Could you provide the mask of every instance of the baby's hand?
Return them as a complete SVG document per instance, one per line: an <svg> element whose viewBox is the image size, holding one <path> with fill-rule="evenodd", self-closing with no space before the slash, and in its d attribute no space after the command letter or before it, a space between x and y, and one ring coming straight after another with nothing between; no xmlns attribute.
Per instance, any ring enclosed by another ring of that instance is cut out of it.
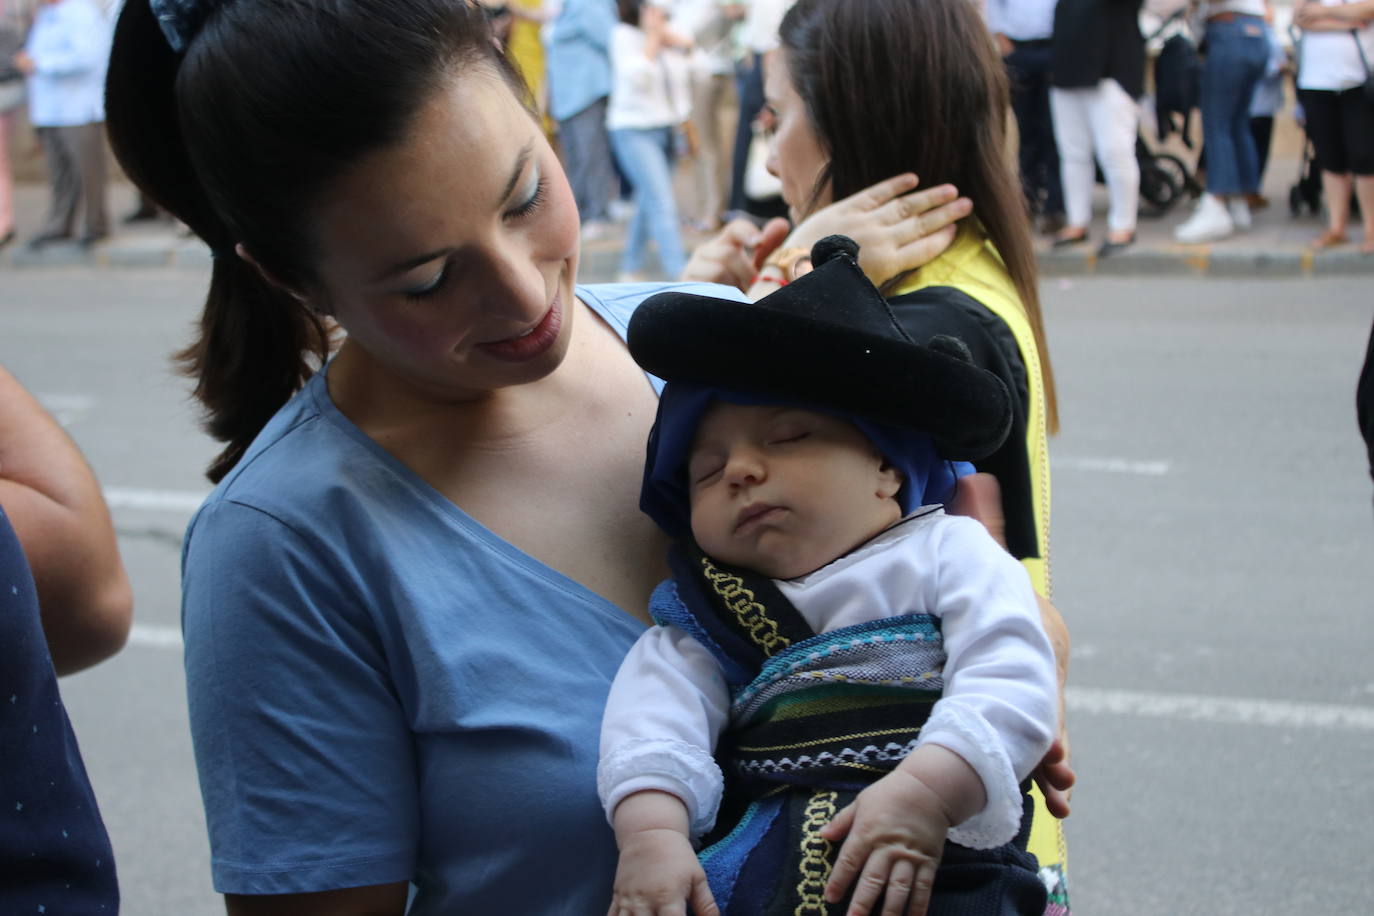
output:
<svg viewBox="0 0 1374 916"><path fill-rule="evenodd" d="M613 896L608 916L686 916L686 902L690 901L695 916L719 916L704 872L686 836L677 830L653 828L636 832L622 838Z"/></svg>
<svg viewBox="0 0 1374 916"><path fill-rule="evenodd" d="M824 894L827 902L840 902L857 876L858 880L847 916L869 916L882 898L881 916L922 916L926 911L950 822L939 795L917 777L898 768L864 790L821 831L822 837L833 842L846 836Z"/></svg>

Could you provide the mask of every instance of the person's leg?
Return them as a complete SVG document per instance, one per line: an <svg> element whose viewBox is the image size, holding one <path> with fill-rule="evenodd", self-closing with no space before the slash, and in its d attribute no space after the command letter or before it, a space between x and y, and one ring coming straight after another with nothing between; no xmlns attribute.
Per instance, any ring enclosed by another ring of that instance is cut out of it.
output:
<svg viewBox="0 0 1374 916"><path fill-rule="evenodd" d="M1254 116L1249 119L1249 131L1254 142L1258 160L1259 185L1254 192L1247 194L1246 200L1251 210L1261 209L1268 206L1269 200L1262 194L1264 177L1267 167L1272 141L1274 116Z"/></svg>
<svg viewBox="0 0 1374 916"><path fill-rule="evenodd" d="M1139 202L1139 166L1135 152L1139 126L1139 106L1114 79L1103 79L1094 91L1093 100L1089 108L1094 145L1101 164L1109 195L1108 228L1107 240L1118 245L1133 240L1136 227Z"/></svg>
<svg viewBox="0 0 1374 916"><path fill-rule="evenodd" d="M558 129L565 167L583 225L605 220L613 180L608 160L610 155L605 126L606 99L600 99L570 117L559 122Z"/></svg>
<svg viewBox="0 0 1374 916"><path fill-rule="evenodd" d="M1084 237L1091 219L1092 190L1095 182L1095 165L1093 156L1091 123L1088 115L1089 100L1093 90L1053 88L1049 94L1053 129L1060 160L1061 182L1065 206L1066 225L1056 240L1063 241Z"/></svg>
<svg viewBox="0 0 1374 916"><path fill-rule="evenodd" d="M1248 127L1256 151L1259 181L1262 188L1263 177L1267 169L1272 142L1274 120L1274 116L1256 116L1249 118Z"/></svg>
<svg viewBox="0 0 1374 916"><path fill-rule="evenodd" d="M628 248L621 268L626 271L638 270L645 237L651 237L656 245L663 274L666 278L676 279L684 268L686 259L681 240L676 203L673 193L669 155L672 138L671 128L615 131L617 158L635 188L635 223L639 225L640 237L632 254Z"/></svg>
<svg viewBox="0 0 1374 916"><path fill-rule="evenodd" d="M43 127L37 129L44 150L50 186L50 201L48 213L43 228L35 238L36 242L67 238L72 235L76 209L79 197L79 181L74 156L63 133L64 128Z"/></svg>
<svg viewBox="0 0 1374 916"><path fill-rule="evenodd" d="M13 176L9 153L9 140L12 117L11 113L0 113L0 245L7 243L12 239L15 229L13 203Z"/></svg>
<svg viewBox="0 0 1374 916"><path fill-rule="evenodd" d="M618 271L622 276L637 273L640 269L648 236L644 208L638 191L635 196L635 206L625 233L624 245ZM616 129L609 132L612 149L620 169L639 187L636 177L637 168L636 157L643 155L639 141L640 131L629 129Z"/></svg>
<svg viewBox="0 0 1374 916"><path fill-rule="evenodd" d="M693 84L692 121L696 130L698 147L693 165L697 202L692 217L699 226L706 229L715 229L723 210L722 190L720 181L721 139L718 113L725 100L729 78L722 74L700 73Z"/></svg>
<svg viewBox="0 0 1374 916"><path fill-rule="evenodd" d="M1353 177L1355 196L1359 205L1363 234L1360 249L1364 254L1374 254L1374 109L1362 95L1360 87L1340 92L1341 120L1347 155Z"/></svg>
<svg viewBox="0 0 1374 916"><path fill-rule="evenodd" d="M1013 81L1013 107L1017 122L1020 146L1020 163L1023 185L1033 211L1062 220L1064 207L1059 158L1055 140L1049 101L1051 56L1049 48L1020 47L1006 58L1009 76Z"/></svg>
<svg viewBox="0 0 1374 916"><path fill-rule="evenodd" d="M1351 189L1350 168L1347 152L1347 141L1343 129L1340 93L1321 90L1299 90L1299 98L1302 104L1305 118L1305 130L1313 145L1316 165L1321 174L1323 192L1328 218L1326 230L1311 243L1314 248L1322 248L1343 243L1346 239Z"/></svg>
<svg viewBox="0 0 1374 916"><path fill-rule="evenodd" d="M1242 21L1227 23L1212 23L1207 30L1207 49L1202 76L1200 108L1207 155L1207 191L1219 196L1228 197L1255 190L1247 185L1256 178L1257 158L1249 131L1248 114L1254 87L1262 73L1263 60L1256 66L1254 49L1264 53L1263 35L1248 36Z"/></svg>
<svg viewBox="0 0 1374 916"><path fill-rule="evenodd" d="M753 135L752 124L764 102L762 83L762 61L761 56L750 53L737 66L736 84L739 103L739 113L737 121L733 157L729 208L733 211L747 210L748 200L744 190L744 182L749 150Z"/></svg>
<svg viewBox="0 0 1374 916"><path fill-rule="evenodd" d="M108 219L106 199L106 172L104 144L104 124L99 122L72 127L73 146L77 159L83 215L83 228L82 239L89 242L102 238L108 234Z"/></svg>
<svg viewBox="0 0 1374 916"><path fill-rule="evenodd" d="M1030 82L1024 63L1025 49L1015 48L1003 58L1009 84L1012 110L1017 126L1019 175L1024 195L1031 214L1039 214L1042 208L1038 168L1039 164L1035 156L1035 142Z"/></svg>

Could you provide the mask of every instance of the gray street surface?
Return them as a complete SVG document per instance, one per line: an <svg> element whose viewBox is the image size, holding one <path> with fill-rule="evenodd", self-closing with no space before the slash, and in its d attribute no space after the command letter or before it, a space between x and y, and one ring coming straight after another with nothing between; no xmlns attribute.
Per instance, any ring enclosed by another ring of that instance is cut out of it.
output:
<svg viewBox="0 0 1374 916"><path fill-rule="evenodd" d="M1065 430L1054 442L1054 579L1057 600L1075 639L1069 723L1081 782L1067 826L1074 911L1085 916L1148 914L1374 913L1374 873L1367 854L1374 837L1374 622L1374 490L1354 423L1353 386L1374 311L1368 274L1263 280L1178 277L1051 277L1043 285ZM0 360L64 420L106 486L136 592L136 628L129 647L113 661L63 681L63 690L115 847L127 913L142 916L200 916L224 911L210 885L207 847L187 732L178 629L178 550L182 528L206 485L200 474L214 447L197 429L186 382L173 374L168 356L189 334L207 278L201 269L0 268Z"/></svg>

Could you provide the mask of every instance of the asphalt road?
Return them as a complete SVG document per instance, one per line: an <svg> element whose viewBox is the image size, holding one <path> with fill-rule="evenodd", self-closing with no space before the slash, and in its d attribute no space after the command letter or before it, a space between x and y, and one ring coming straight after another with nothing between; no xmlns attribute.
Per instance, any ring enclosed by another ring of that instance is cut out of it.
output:
<svg viewBox="0 0 1374 916"><path fill-rule="evenodd" d="M1075 638L1069 720L1081 782L1067 827L1074 911L1080 915L1374 913L1374 873L1367 854L1374 837L1374 622L1374 491L1354 424L1353 387L1374 309L1367 278L1242 281L1137 278L1046 281L1044 292L1065 428L1054 444L1054 577L1057 599ZM61 416L106 485L137 596L136 629L128 649L98 669L63 680L63 690L112 837L129 915L196 916L223 912L209 884L208 853L188 740L177 630L177 563L181 531L205 483L199 473L215 449L197 430L186 382L172 374L168 355L190 332L206 277L196 270L30 269L0 272L0 360Z"/></svg>

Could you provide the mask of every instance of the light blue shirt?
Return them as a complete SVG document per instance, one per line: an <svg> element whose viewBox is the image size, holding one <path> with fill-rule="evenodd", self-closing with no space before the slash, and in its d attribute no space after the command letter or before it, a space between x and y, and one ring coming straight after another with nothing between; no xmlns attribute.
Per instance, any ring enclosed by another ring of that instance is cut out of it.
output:
<svg viewBox="0 0 1374 916"><path fill-rule="evenodd" d="M1003 34L1011 39L1019 41L1044 40L1052 37L1054 16L1057 0L986 0L986 20L990 32Z"/></svg>
<svg viewBox="0 0 1374 916"><path fill-rule="evenodd" d="M644 627L610 602L495 536L382 449L337 410L319 373L276 415L192 519L183 550L183 621L191 727L210 837L215 888L226 893L279 894L412 880L411 914L516 914L576 916L605 912L616 862L614 839L598 801L595 778L601 713L616 667ZM577 293L621 334L638 302L663 285L581 287ZM691 290L740 299L738 291L692 284Z"/></svg>
<svg viewBox="0 0 1374 916"><path fill-rule="evenodd" d="M610 39L613 28L619 21L614 0L566 0L550 32L546 56L551 117L557 121L567 120L600 99L608 97L611 89Z"/></svg>
<svg viewBox="0 0 1374 916"><path fill-rule="evenodd" d="M104 118L104 85L113 29L100 6L90 0L63 0L55 4L39 5L25 48L35 64L35 71L27 80L27 96L30 121L36 127L74 126L102 122Z"/></svg>

